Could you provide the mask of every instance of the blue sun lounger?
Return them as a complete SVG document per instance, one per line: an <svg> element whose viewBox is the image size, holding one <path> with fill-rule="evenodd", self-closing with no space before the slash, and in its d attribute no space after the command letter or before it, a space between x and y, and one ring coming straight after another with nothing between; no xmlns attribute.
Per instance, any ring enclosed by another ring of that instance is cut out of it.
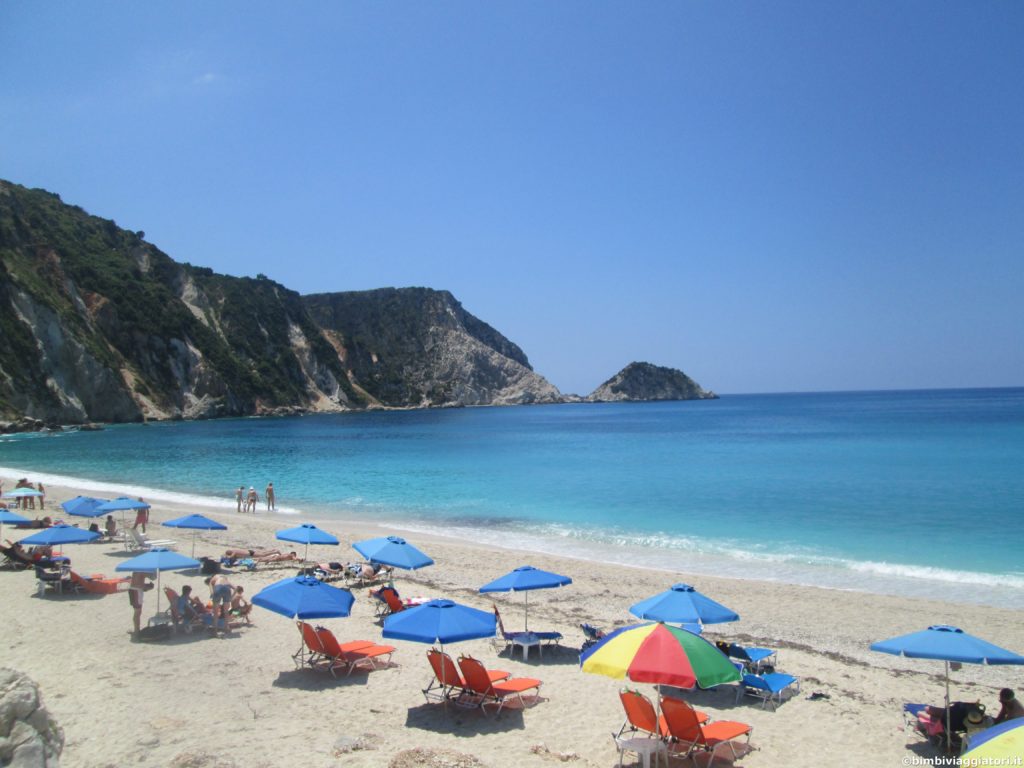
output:
<svg viewBox="0 0 1024 768"><path fill-rule="evenodd" d="M762 671L764 667L770 663L774 666L778 658L772 659L778 654L775 650L757 647L744 647L733 643L729 645L728 656L744 663L745 670L756 673Z"/></svg>
<svg viewBox="0 0 1024 768"><path fill-rule="evenodd" d="M747 673L742 676L737 695L737 703L744 694L762 699L762 709L771 703L773 710L782 702L784 692L793 686L791 693L795 695L799 693L800 681L795 676L783 673L771 673L760 675Z"/></svg>

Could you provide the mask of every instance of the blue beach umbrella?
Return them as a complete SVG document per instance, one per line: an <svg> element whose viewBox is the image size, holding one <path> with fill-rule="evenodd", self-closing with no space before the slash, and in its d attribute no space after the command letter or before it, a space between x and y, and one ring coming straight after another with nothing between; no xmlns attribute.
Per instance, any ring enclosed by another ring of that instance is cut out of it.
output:
<svg viewBox="0 0 1024 768"><path fill-rule="evenodd" d="M311 577L300 576L281 580L266 587L251 598L253 604L290 618L302 621L310 619L348 617L355 599L349 590L338 588ZM293 657L301 666L305 651L304 640ZM299 624L300 635L303 630Z"/></svg>
<svg viewBox="0 0 1024 768"><path fill-rule="evenodd" d="M333 545L338 545L339 541L336 537L318 528L312 524L303 524L294 528L277 531L276 538L280 540L305 544L306 548L303 560L308 559L308 548L310 544Z"/></svg>
<svg viewBox="0 0 1024 768"><path fill-rule="evenodd" d="M369 561L408 570L414 570L431 565L435 562L428 556L401 537L395 536L387 536L354 543L353 548Z"/></svg>
<svg viewBox="0 0 1024 768"><path fill-rule="evenodd" d="M493 613L465 606L446 599L437 599L415 607L387 616L384 623L383 637L431 644L438 643L443 644L473 639L494 637L496 630L496 619Z"/></svg>
<svg viewBox="0 0 1024 768"><path fill-rule="evenodd" d="M143 501L126 497L119 497L115 499L107 502L96 508L105 514L110 512L117 511L145 509L151 508L149 504Z"/></svg>
<svg viewBox="0 0 1024 768"><path fill-rule="evenodd" d="M573 583L571 578L542 570L527 565L519 567L502 577L485 585L478 590L483 593L524 591L524 604L525 608L524 629L528 632L528 594L530 590L561 587Z"/></svg>
<svg viewBox="0 0 1024 768"><path fill-rule="evenodd" d="M281 580L266 587L252 597L252 603L266 609L293 619L305 620L310 619L344 617L349 616L355 598L349 590L336 587L311 577L293 577Z"/></svg>
<svg viewBox="0 0 1024 768"><path fill-rule="evenodd" d="M949 716L950 699L949 686L950 662L992 665L1024 665L1024 657L969 634L957 627L946 625L933 625L925 630L870 644L871 650L900 656L945 661L945 683L946 729L947 749L951 742Z"/></svg>
<svg viewBox="0 0 1024 768"><path fill-rule="evenodd" d="M81 529L64 524L57 524L22 539L20 543L36 546L61 546L65 544L88 542L99 538L100 534L96 532Z"/></svg>
<svg viewBox="0 0 1024 768"><path fill-rule="evenodd" d="M69 515L93 518L104 516L106 512L99 509L99 507L107 502L107 500L90 497L80 496L76 497L61 504L62 509Z"/></svg>
<svg viewBox="0 0 1024 768"><path fill-rule="evenodd" d="M17 487L4 492L5 497L18 498L40 497L44 495L42 492L32 488L21 487Z"/></svg>
<svg viewBox="0 0 1024 768"><path fill-rule="evenodd" d="M187 516L182 517L163 522L162 525L168 527L184 529L193 529L193 541L191 554L194 558L196 538L199 530L227 530L227 526L221 523L208 518L200 514L192 514Z"/></svg>
<svg viewBox="0 0 1024 768"><path fill-rule="evenodd" d="M164 571L184 570L200 567L201 562L164 548L154 548L144 554L137 556L117 565L115 570L119 572L141 572L155 575L157 579L157 614L159 614L160 594L160 574Z"/></svg>
<svg viewBox="0 0 1024 768"><path fill-rule="evenodd" d="M642 619L675 624L700 625L736 621L740 618L736 613L699 592L690 585L679 583L665 591L631 606L629 612Z"/></svg>

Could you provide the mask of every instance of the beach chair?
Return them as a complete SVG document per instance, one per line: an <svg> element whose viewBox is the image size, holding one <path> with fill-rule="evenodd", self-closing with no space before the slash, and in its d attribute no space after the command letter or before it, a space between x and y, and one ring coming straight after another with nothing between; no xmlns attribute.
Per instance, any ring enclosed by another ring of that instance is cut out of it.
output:
<svg viewBox="0 0 1024 768"><path fill-rule="evenodd" d="M352 641L340 645L333 633L325 628L317 628L316 633L321 643L323 655L329 661L328 668L333 676L337 676L334 670L344 668L349 675L355 668L359 667L371 670L387 668L391 663L391 656L397 648L389 645L378 645L369 641Z"/></svg>
<svg viewBox="0 0 1024 768"><path fill-rule="evenodd" d="M298 669L307 666L314 668L326 659L321 641L315 628L305 621L296 622L302 638L302 644L297 652L292 655Z"/></svg>
<svg viewBox="0 0 1024 768"><path fill-rule="evenodd" d="M187 633L191 633L192 629L197 626L204 626L211 627L213 622L213 615L205 611L195 616L190 620L186 620L178 610L178 602L179 596L177 592L170 587L165 587L164 591L169 604L168 612L171 618L171 622L175 632L180 627Z"/></svg>
<svg viewBox="0 0 1024 768"><path fill-rule="evenodd" d="M468 656L461 656L458 663L465 683L465 692L483 712L488 704L496 704L498 708L496 714L500 715L501 710L510 699L518 702L524 709L526 705L523 695L526 691L535 690L534 700L539 700L539 691L542 681L531 678L509 678L499 681L492 681L485 667L480 661Z"/></svg>
<svg viewBox="0 0 1024 768"><path fill-rule="evenodd" d="M130 579L126 577L120 578L107 578L102 574L93 574L89 576L83 576L71 570L69 575L71 582L86 593L95 594L111 594L126 590Z"/></svg>
<svg viewBox="0 0 1024 768"><path fill-rule="evenodd" d="M737 754L735 741L746 735L744 745L748 744L753 726L733 721L718 721L705 725L701 724L694 709L687 703L679 699L663 696L661 700L661 707L666 726L670 737L669 750L684 757L689 757L699 751L711 753L708 768L713 764L717 747L724 745L728 746L734 760L741 755Z"/></svg>
<svg viewBox="0 0 1024 768"><path fill-rule="evenodd" d="M466 692L467 686L458 668L449 655L431 647L426 654L434 675L427 687L422 691L427 701L433 700L456 699ZM511 673L501 670L486 670L491 683L508 679Z"/></svg>
<svg viewBox="0 0 1024 768"><path fill-rule="evenodd" d="M137 550L146 550L158 547L163 548L173 549L177 543L175 540L163 539L150 539L144 534L140 533L137 529L130 528L126 530L126 544L130 549Z"/></svg>
<svg viewBox="0 0 1024 768"><path fill-rule="evenodd" d="M0 553L2 553L4 558L3 567L15 570L26 570L34 568L35 562L24 550L13 547L0 547Z"/></svg>
<svg viewBox="0 0 1024 768"><path fill-rule="evenodd" d="M556 631L540 632L529 631L519 632L506 632L497 606L492 604L496 619L499 636L504 643L506 649L511 648L513 653L516 646L522 647L524 661L527 657L529 648L536 647L542 657L544 645L559 644L564 635Z"/></svg>
<svg viewBox="0 0 1024 768"><path fill-rule="evenodd" d="M620 691L620 700L623 706L626 717L621 728L615 736L617 742L625 733L634 734L638 733L659 738L669 738L664 716L659 717L652 702L643 694L636 690L625 688ZM701 711L694 710L699 722L703 725L710 719L708 715Z"/></svg>
<svg viewBox="0 0 1024 768"><path fill-rule="evenodd" d="M766 671L766 667L771 667L772 672L777 665L777 651L771 649L758 647L745 647L731 642L726 649L722 649L731 658L736 659L743 663L745 672L750 672L756 674Z"/></svg>
<svg viewBox="0 0 1024 768"><path fill-rule="evenodd" d="M75 586L70 578L70 565L60 564L53 568L37 564L34 566L37 583L38 596L44 596L48 589L62 595L66 589L70 592L75 591Z"/></svg>
<svg viewBox="0 0 1024 768"><path fill-rule="evenodd" d="M604 631L588 623L583 623L579 625L584 634L585 639L580 649L581 653L585 651L594 645L607 635Z"/></svg>
<svg viewBox="0 0 1024 768"><path fill-rule="evenodd" d="M792 695L798 694L800 689L800 680L792 675L774 672L761 675L745 673L738 685L736 701L738 702L743 695L753 696L761 699L763 709L770 703L773 710L782 702L784 693L789 690Z"/></svg>
<svg viewBox="0 0 1024 768"><path fill-rule="evenodd" d="M407 607L405 603L400 597L396 589L391 586L385 586L378 589L369 591L369 595L376 599L375 614L375 618L379 619L403 611Z"/></svg>

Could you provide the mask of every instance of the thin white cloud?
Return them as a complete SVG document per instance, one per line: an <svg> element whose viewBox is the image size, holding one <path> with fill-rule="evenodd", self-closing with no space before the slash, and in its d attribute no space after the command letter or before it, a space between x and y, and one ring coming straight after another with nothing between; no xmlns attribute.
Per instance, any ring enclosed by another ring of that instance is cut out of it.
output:
<svg viewBox="0 0 1024 768"><path fill-rule="evenodd" d="M215 72L207 72L198 76L193 79L193 84L199 86L206 86L212 84L221 78Z"/></svg>

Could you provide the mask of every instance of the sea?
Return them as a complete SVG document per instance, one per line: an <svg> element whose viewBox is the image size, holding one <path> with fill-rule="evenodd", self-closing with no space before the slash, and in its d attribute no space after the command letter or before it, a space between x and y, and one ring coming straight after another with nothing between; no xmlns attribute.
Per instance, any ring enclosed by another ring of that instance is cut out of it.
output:
<svg viewBox="0 0 1024 768"><path fill-rule="evenodd" d="M389 411L111 426L103 430L0 436L0 476L84 487L99 495L128 494L188 504L196 509L234 509L234 490L274 482L281 520L289 527L304 517L324 521L340 537L354 520L385 523L404 531L410 540L423 531L482 544L687 573L737 577L1024 609L1024 388L729 395L710 401L586 404Z"/></svg>

